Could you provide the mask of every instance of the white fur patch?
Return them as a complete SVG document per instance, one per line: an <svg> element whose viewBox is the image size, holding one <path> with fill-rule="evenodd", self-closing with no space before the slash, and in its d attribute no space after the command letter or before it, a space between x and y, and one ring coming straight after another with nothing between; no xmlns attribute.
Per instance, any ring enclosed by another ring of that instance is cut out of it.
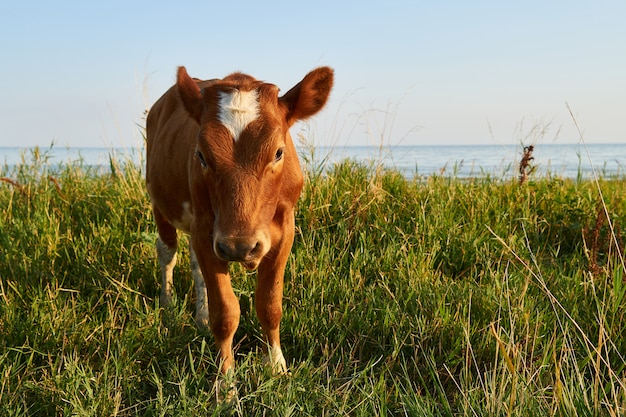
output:
<svg viewBox="0 0 626 417"><path fill-rule="evenodd" d="M259 112L258 93L256 90L248 91L243 91L235 90L231 92L219 92L219 112L218 117L221 123L229 130L232 135L235 142L247 126L258 117Z"/></svg>
<svg viewBox="0 0 626 417"><path fill-rule="evenodd" d="M190 202L183 202L182 206L183 210L182 215L180 219L173 220L172 223L176 228L185 232L188 233L190 232L190 227L193 220L193 215L190 209Z"/></svg>

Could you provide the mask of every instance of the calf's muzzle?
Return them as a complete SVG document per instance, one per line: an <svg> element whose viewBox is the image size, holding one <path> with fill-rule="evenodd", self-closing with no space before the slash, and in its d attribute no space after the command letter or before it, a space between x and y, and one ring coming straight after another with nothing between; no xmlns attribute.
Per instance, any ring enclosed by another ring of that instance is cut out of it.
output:
<svg viewBox="0 0 626 417"><path fill-rule="evenodd" d="M226 237L220 236L215 239L214 248L216 254L221 260L232 262L242 262L247 266L258 262L265 252L263 243L255 237L242 237L238 236L232 237Z"/></svg>

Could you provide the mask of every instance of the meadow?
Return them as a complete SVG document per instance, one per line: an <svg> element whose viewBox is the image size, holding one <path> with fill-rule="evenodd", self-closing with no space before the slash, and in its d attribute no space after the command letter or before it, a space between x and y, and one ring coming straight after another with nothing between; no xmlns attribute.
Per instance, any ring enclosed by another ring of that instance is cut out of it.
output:
<svg viewBox="0 0 626 417"><path fill-rule="evenodd" d="M41 153L27 154L18 166L2 171L0 187L0 415L189 416L205 415L354 416L391 415L416 416L618 416L626 414L626 278L623 253L626 215L626 179L622 177L580 181L547 176L525 181L487 177L468 179L440 176L410 180L395 171L347 161L325 169L307 162L307 180L297 211L297 236L286 273L282 340L291 375L273 377L260 358L260 327L253 310L255 275L233 264L233 285L242 305L242 319L236 338L238 398L228 404L215 401L216 358L211 335L200 332L194 324L193 286L184 238L175 275L176 302L167 318L159 306L159 271L154 248L156 235L143 178L143 168L112 158L109 171L103 174L81 164L51 165Z"/></svg>

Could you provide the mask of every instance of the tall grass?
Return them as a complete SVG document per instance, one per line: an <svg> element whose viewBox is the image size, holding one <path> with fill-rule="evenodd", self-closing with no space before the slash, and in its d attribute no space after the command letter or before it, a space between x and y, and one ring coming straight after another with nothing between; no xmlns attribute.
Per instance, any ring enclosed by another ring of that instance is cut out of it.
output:
<svg viewBox="0 0 626 417"><path fill-rule="evenodd" d="M233 265L233 284L242 304L242 321L236 336L238 397L232 404L215 401L216 360L211 336L199 333L193 322L193 286L188 271L188 253L184 247L175 278L176 304L166 328L158 305L158 267L154 251L155 232L141 168L112 159L113 174L97 173L80 164L50 168L42 156L34 156L3 176L11 180L0 187L0 415L219 415L419 415L431 416L623 415L626 411L626 309L622 226L626 216L626 180L608 177L595 183L542 177L520 186L517 181L482 178L467 180L439 176L409 181L397 172L347 162L310 173L298 208L296 240L286 274L282 339L292 375L273 378L258 356L261 333L253 308L254 274Z"/></svg>

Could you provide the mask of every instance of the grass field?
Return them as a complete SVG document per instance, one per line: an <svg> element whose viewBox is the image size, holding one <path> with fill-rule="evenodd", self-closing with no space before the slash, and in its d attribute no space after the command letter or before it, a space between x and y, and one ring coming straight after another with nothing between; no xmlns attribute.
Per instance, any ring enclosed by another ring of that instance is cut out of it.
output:
<svg viewBox="0 0 626 417"><path fill-rule="evenodd" d="M156 236L141 168L111 160L112 174L99 174L79 164L51 167L44 155L32 154L12 171L3 170L0 194L0 415L122 415L173 416L224 415L331 416L341 415L474 416L623 416L626 412L626 277L623 257L626 214L626 179L618 178L582 182L552 178L534 178L520 186L516 180L487 178L468 180L440 177L409 181L396 172L346 162L328 170L325 175L310 171L297 213L297 237L286 274L282 342L292 375L273 378L259 358L261 332L252 307L255 275L233 265L233 283L242 305L242 320L236 336L238 398L230 404L215 402L216 359L211 336L199 333L193 322L193 287L188 268L188 253L183 246L175 276L176 304L164 327L158 303L159 273L154 247Z"/></svg>

